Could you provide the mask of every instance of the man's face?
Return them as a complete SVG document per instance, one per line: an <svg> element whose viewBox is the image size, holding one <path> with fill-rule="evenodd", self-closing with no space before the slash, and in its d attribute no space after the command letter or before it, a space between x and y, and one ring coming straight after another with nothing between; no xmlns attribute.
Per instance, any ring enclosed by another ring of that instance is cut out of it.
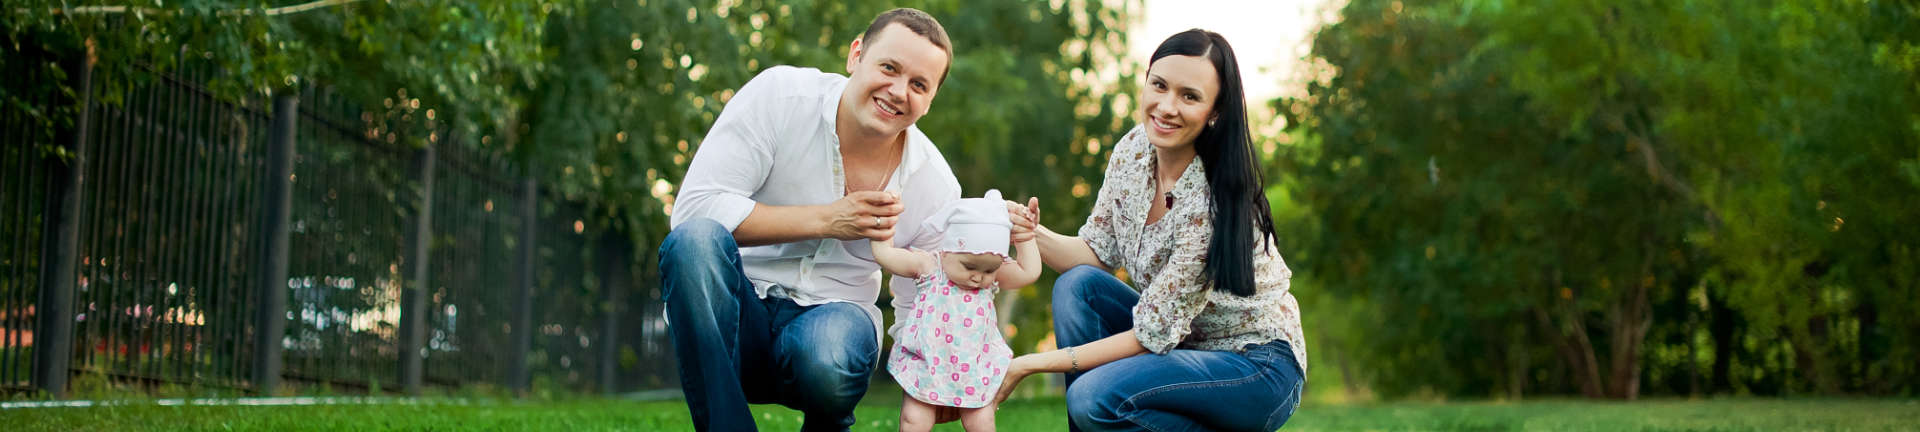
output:
<svg viewBox="0 0 1920 432"><path fill-rule="evenodd" d="M925 37L916 34L903 25L895 23L873 36L874 42L854 41L847 66L850 78L842 97L839 109L845 118L852 119L861 135L890 136L900 133L926 113L938 90L940 79L947 67L948 54Z"/></svg>

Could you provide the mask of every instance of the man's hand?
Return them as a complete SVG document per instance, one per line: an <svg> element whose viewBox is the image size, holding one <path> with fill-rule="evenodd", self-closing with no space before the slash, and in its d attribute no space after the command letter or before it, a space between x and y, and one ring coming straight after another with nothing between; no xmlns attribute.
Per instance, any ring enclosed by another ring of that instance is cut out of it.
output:
<svg viewBox="0 0 1920 432"><path fill-rule="evenodd" d="M1035 236L1035 230L1038 225L1039 216L1038 207L1038 198L1030 198L1028 206L1023 206L1016 202L1006 201L1009 214L1009 219L1013 225L1010 234L1011 245L1033 240Z"/></svg>
<svg viewBox="0 0 1920 432"><path fill-rule="evenodd" d="M904 206L897 195L889 192L873 191L860 191L851 193L829 205L829 212L825 232L826 237L847 241L863 239L878 240L890 240L893 236L899 216L904 210Z"/></svg>

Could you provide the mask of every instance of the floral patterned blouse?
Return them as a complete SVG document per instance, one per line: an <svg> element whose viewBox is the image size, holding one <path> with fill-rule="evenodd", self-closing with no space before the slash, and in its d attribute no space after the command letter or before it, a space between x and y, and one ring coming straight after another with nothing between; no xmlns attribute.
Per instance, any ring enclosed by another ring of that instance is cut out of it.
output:
<svg viewBox="0 0 1920 432"><path fill-rule="evenodd" d="M1118 144L1111 155L1092 213L1078 233L1109 268L1125 267L1142 297L1134 309L1134 330L1143 347L1161 355L1174 348L1241 352L1248 345L1287 340L1303 370L1308 362L1297 300L1290 294L1290 271L1276 249L1266 248L1265 240L1256 240L1254 259L1256 294L1243 298L1223 290L1209 289L1203 270L1211 237L1210 200L1203 163L1197 157L1181 175L1172 191L1175 201L1172 208L1151 225L1147 223L1150 206L1160 199L1154 179L1155 154L1141 127L1134 128Z"/></svg>

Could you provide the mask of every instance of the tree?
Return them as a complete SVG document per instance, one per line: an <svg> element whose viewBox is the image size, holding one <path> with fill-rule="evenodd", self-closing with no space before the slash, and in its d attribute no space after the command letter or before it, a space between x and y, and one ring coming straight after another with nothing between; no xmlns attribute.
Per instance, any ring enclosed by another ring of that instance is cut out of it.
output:
<svg viewBox="0 0 1920 432"><path fill-rule="evenodd" d="M791 2L685 0L512 2L210 1L182 5L136 0L117 10L67 9L57 0L30 0L9 6L4 21L11 54L31 45L55 56L90 56L109 90L138 84L145 71L165 73L202 65L221 71L211 89L224 98L248 103L259 95L308 84L325 86L371 112L366 129L397 144L455 146L484 154L509 154L529 175L540 179L543 190L586 205L588 225L626 235L640 245L636 280L648 284L653 247L664 234L675 186L705 132L735 90L765 67L786 63L840 73L848 45L880 11L897 6L919 7L940 18L953 38L957 58L933 114L919 124L944 151L970 195L995 187L1012 196L1047 196L1047 224L1070 230L1086 212L1109 145L1129 127L1136 62L1125 58L1125 28L1138 2L929 1L898 5L882 2ZM1015 334L1015 346L1032 347L1047 335L1045 307L1008 307L1010 323L1036 331ZM71 104L40 106L46 128L73 117ZM1045 289L1009 292L1006 301L1016 304L1048 295ZM22 97L23 87L7 86L9 104L38 100ZM49 62L41 66L62 73L64 65ZM37 89L73 93L63 85ZM9 54L0 62L33 60Z"/></svg>
<svg viewBox="0 0 1920 432"><path fill-rule="evenodd" d="M1424 387L1451 393L1519 393L1523 387L1576 388L1585 396L1636 397L1643 377L1674 377L1705 360L1719 368L1784 355L1792 360L1756 365L1786 387L1758 391L1890 391L1912 387L1915 375L1889 363L1912 336L1909 323L1888 326L1884 299L1912 298L1914 232L1890 220L1915 216L1916 208L1892 198L1913 193L1913 184L1888 181L1917 131L1900 125L1916 102L1895 71L1872 60L1895 30L1872 25L1884 2L1610 2L1575 0L1519 3L1465 0L1416 5L1390 1L1354 1L1315 39L1314 54L1332 67L1301 99L1280 102L1292 128L1312 139L1292 150L1285 168L1307 212L1296 229L1322 233L1301 239L1309 275L1337 295L1356 299L1388 316L1412 316L1420 321L1359 324L1387 349L1357 354L1377 369L1376 384L1392 394ZM1724 318L1719 311L1738 314L1739 332L1710 332L1700 324ZM1452 364L1493 364L1494 368L1432 371L1435 357ZM1691 341L1711 333L1718 356L1705 356ZM1648 334L1670 335L1664 347L1650 355ZM1647 371L1649 360L1671 370Z"/></svg>
<svg viewBox="0 0 1920 432"><path fill-rule="evenodd" d="M877 14L896 5L883 2L718 2L651 0L640 4L609 1L556 9L546 32L550 62L521 93L530 102L525 112L529 158L549 170L557 189L592 203L594 213L646 245L665 236L674 188L705 133L735 90L765 67L786 64L843 73L847 47ZM1078 225L1105 161L1105 147L1123 133L1133 75L1122 56L1127 3L1071 2L1057 6L1019 1L946 2L897 5L921 8L941 20L953 40L956 57L933 111L918 124L940 147L970 195L995 187L1012 196L1074 197L1047 202L1047 223L1058 228ZM1023 328L1048 329L1045 308L1008 308L1022 310L1011 321ZM1044 331L1017 334L1015 346L1030 347L1046 336ZM1012 292L1005 301L1039 297L1044 305L1044 289ZM651 263L653 248L645 247L639 259ZM1095 76L1115 78L1119 82L1091 82Z"/></svg>
<svg viewBox="0 0 1920 432"><path fill-rule="evenodd" d="M68 9L67 1L27 0L10 4L0 20L10 51L32 48L61 55L82 55L94 63L108 98L147 75L133 72L142 69L165 73L194 62L223 72L208 85L218 94L236 100L317 79L366 103L394 97L396 90L413 89L399 104L414 105L410 99L423 98L426 106L455 106L477 123L487 125L515 109L509 84L527 79L541 64L542 23L549 10L566 2L454 1L391 2L330 0L310 2L210 0L169 7L156 0L129 0L123 9ZM72 118L72 107L53 106L43 110L49 119ZM49 61L42 66L63 74L73 72ZM7 99L13 100L22 89L9 86ZM39 56L8 57L23 61L39 61ZM73 92L63 85L50 91Z"/></svg>

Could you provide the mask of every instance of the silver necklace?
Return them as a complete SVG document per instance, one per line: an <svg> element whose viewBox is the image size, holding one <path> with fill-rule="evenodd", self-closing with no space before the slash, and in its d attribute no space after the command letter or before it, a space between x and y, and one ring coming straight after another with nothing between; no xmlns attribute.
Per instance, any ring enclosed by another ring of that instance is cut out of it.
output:
<svg viewBox="0 0 1920 432"><path fill-rule="evenodd" d="M873 186L872 190L879 190L883 188L897 169L898 164L899 154L903 153L904 142L894 149L897 151L889 153L887 169L877 185ZM848 194L857 190L868 190L864 188L856 188L854 184L852 175L848 175L844 187L843 193Z"/></svg>

